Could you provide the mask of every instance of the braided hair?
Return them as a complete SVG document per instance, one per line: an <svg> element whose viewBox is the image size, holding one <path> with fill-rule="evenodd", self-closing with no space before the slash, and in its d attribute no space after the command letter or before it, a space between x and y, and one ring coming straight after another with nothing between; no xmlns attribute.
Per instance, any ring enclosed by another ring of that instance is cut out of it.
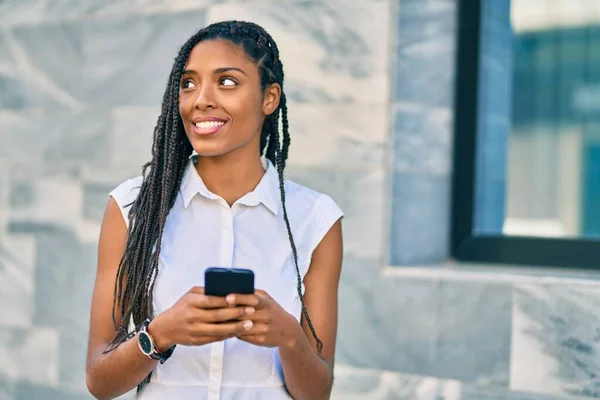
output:
<svg viewBox="0 0 600 400"><path fill-rule="evenodd" d="M204 40L224 39L242 48L259 69L261 91L271 84L278 83L282 88L279 106L274 112L265 118L260 139L260 154L276 165L284 219L287 230L297 276L297 289L301 302L303 315L316 342L317 350L321 354L323 344L317 335L306 308L302 293L302 280L298 264L298 256L286 208L283 174L290 144L286 97L283 91L284 73L276 43L263 28L253 23L236 21L226 21L210 25L194 34L181 48L174 62L163 98L161 113L154 131L151 160L142 167L143 182L139 194L129 211L129 224L126 247L118 268L114 292L113 317L116 333L107 351L111 351L128 338L128 326L131 319L136 326L146 319L153 317L153 295L166 219L175 201L187 163L193 149L185 133L178 107L180 81L190 53L196 44ZM118 311L122 322L117 327L115 316ZM280 138L279 127L280 113L283 138ZM138 390L147 382L148 378L138 386Z"/></svg>

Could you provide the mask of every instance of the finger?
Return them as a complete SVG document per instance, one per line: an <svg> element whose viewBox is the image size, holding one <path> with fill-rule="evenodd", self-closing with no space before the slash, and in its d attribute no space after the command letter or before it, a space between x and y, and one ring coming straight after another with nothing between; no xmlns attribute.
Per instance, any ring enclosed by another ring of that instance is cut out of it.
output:
<svg viewBox="0 0 600 400"><path fill-rule="evenodd" d="M248 332L253 328L253 322L249 320L234 322L229 322L217 324L202 324L200 328L198 333L202 336L220 336L237 335Z"/></svg>
<svg viewBox="0 0 600 400"><path fill-rule="evenodd" d="M251 316L255 313L255 309L253 307L242 306L238 307L204 310L204 320L207 322L224 322L234 320L245 319Z"/></svg>
<svg viewBox="0 0 600 400"><path fill-rule="evenodd" d="M242 305L249 306L257 308L261 305L261 299L259 295L255 294L248 295L240 294L231 294L225 297L227 303L231 306L237 306Z"/></svg>
<svg viewBox="0 0 600 400"><path fill-rule="evenodd" d="M268 324L263 323L259 322L254 322L252 328L249 330L244 332L239 336L263 336L267 334L269 330L269 328Z"/></svg>
<svg viewBox="0 0 600 400"><path fill-rule="evenodd" d="M254 313L243 316L239 318L243 320L249 319L247 320L251 320L256 323L258 322L265 323L269 323L271 319L271 316L269 310L262 308L264 309L255 309Z"/></svg>
<svg viewBox="0 0 600 400"><path fill-rule="evenodd" d="M266 342L267 339L265 335L252 335L242 334L244 335L240 335L236 338L245 342L259 346L264 346Z"/></svg>
<svg viewBox="0 0 600 400"><path fill-rule="evenodd" d="M229 305L226 301L224 297L218 296L208 296L203 294L191 293L188 295L190 303L194 306L198 308L205 309L217 309L229 307Z"/></svg>
<svg viewBox="0 0 600 400"><path fill-rule="evenodd" d="M193 286L188 292L189 293L201 294L202 296L204 293L204 287L197 286Z"/></svg>

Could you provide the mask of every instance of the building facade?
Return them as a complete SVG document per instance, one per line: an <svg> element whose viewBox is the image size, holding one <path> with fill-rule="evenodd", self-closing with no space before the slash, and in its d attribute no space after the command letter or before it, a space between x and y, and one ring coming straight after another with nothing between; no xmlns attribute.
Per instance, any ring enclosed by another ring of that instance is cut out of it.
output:
<svg viewBox="0 0 600 400"><path fill-rule="evenodd" d="M9 1L0 2L0 212L0 349L6 362L0 363L0 399L85 399L85 358L90 300L95 273L97 236L108 192L124 179L137 175L150 156L151 134L159 112L161 97L177 47L199 28L211 22L226 19L244 19L262 24L278 42L285 69L292 141L288 178L331 195L344 210L345 258L340 289L340 314L334 398L343 399L571 399L600 397L600 295L599 274L572 269L460 263L450 258L451 185L452 181L453 130L457 31L457 0L265 0ZM498 0L484 8L484 17L499 34L495 49L510 45L510 1ZM491 51L488 61L502 72L511 66L501 52Z"/></svg>

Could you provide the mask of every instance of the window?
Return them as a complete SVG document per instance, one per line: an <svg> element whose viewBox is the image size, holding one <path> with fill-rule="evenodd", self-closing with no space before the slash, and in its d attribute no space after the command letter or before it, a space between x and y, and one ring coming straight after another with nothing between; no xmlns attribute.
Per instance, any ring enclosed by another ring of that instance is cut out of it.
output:
<svg viewBox="0 0 600 400"><path fill-rule="evenodd" d="M516 0L500 2L493 0L463 0L459 12L459 32L456 99L453 192L452 253L458 260L570 267L595 268L600 265L600 8L596 0Z"/></svg>

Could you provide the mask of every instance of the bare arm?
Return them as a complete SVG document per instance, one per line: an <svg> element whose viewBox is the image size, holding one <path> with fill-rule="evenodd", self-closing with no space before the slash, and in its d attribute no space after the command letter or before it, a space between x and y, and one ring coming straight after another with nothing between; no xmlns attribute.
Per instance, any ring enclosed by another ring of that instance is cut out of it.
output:
<svg viewBox="0 0 600 400"><path fill-rule="evenodd" d="M92 395L98 399L111 399L119 396L136 387L150 372L156 366L157 362L145 356L138 347L137 340L130 340L109 353L103 354L115 334L112 318L114 287L119 262L125 248L127 229L118 206L111 197L106 208L99 239L97 274L92 299L86 370L86 377L88 389ZM120 315L115 315L117 324L121 323Z"/></svg>
<svg viewBox="0 0 600 400"><path fill-rule="evenodd" d="M298 400L307 399L315 400L322 399L329 399L333 383L333 372L338 313L338 288L342 262L342 239L341 220L338 220L332 227L314 251L309 270L304 279L305 285L304 299L310 317L317 334L323 345L321 358L318 356L316 344L308 325L303 317L301 326L295 322L295 340L291 342L289 346L280 346L279 350L287 388L293 398Z"/></svg>
<svg viewBox="0 0 600 400"><path fill-rule="evenodd" d="M308 399L312 400L329 399L333 382L333 371L338 311L338 288L342 259L342 240L341 221L338 219L313 252L311 264L304 280L305 286L304 300L314 328L323 345L321 358L318 354L316 344L305 318L299 324L295 317L284 309L267 292L257 289L253 295L231 294L226 297L226 301L232 306L250 306L255 308L256 312L244 318L254 322L254 328L238 336L239 339L258 346L271 347L278 347L282 364L286 386L291 395L298 400Z"/></svg>
<svg viewBox="0 0 600 400"><path fill-rule="evenodd" d="M126 393L137 386L153 369L158 363L143 354L138 346L137 337L127 341L109 353L104 353L116 333L113 324L112 317L114 289L118 266L126 244L127 229L119 208L115 201L110 197L101 228L98 251L98 264L96 280L92 298L90 328L87 357L86 376L88 390L96 399L112 399ZM154 338L159 349L164 351L174 344L201 345L235 336L247 330L240 321L220 323L237 319L251 312L242 307L230 308L223 298L204 295L203 288L194 287L177 301L175 305L155 318L148 326L148 331ZM121 323L121 315L115 315L117 324Z"/></svg>

